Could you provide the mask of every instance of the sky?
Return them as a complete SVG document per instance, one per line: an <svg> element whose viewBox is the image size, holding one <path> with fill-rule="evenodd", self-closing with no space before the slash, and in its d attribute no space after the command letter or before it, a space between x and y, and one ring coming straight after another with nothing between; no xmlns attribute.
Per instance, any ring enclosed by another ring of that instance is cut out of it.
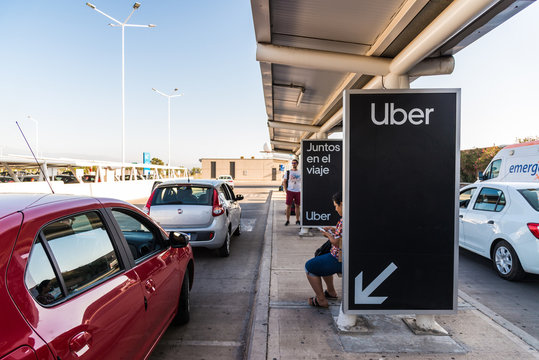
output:
<svg viewBox="0 0 539 360"><path fill-rule="evenodd" d="M152 87L169 94L176 87L183 96L171 99L171 164L191 167L200 165L198 159L208 157L260 156L264 143L269 141L259 63L255 59L256 43L249 0L164 1L144 1L128 22L134 24L156 24L156 28L125 28L126 138L126 161L142 162L143 151L168 162L167 99L153 92ZM38 122L39 152L41 156L121 161L121 29L108 26L111 21L85 5L85 1L72 0L38 1L5 1L0 12L1 52L0 63L0 154L30 154L14 121L19 122L32 146L36 144L36 127L30 116ZM539 69L536 65L539 49L535 44L539 36L539 6L535 3L457 54L455 71L450 75L417 79L412 88L462 88L461 149L513 143L517 137L539 136L539 115L535 108L539 100ZM98 9L123 22L130 12L134 1L118 0L112 1L92 0Z"/></svg>

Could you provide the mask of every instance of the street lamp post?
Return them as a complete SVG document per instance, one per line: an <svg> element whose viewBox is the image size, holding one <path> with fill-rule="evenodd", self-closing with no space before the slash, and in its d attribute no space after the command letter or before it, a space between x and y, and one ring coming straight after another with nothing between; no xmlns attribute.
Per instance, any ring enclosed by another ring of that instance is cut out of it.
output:
<svg viewBox="0 0 539 360"><path fill-rule="evenodd" d="M38 121L30 116L29 114L27 117L27 118L31 120L35 123L36 131L36 157L39 157L39 147L38 126Z"/></svg>
<svg viewBox="0 0 539 360"><path fill-rule="evenodd" d="M163 96L167 97L168 101L168 165L170 168L171 164L171 121L170 117L171 111L171 107L170 102L171 98L183 96L183 94L178 94L174 95L174 93L179 90L176 87L170 95L168 95L154 88L152 88L152 90ZM169 173L170 175L170 171L169 169Z"/></svg>
<svg viewBox="0 0 539 360"><path fill-rule="evenodd" d="M87 2L86 5L101 14L115 22L115 24L109 24L109 26L114 27L121 27L122 31L122 96L122 181L124 178L125 150L125 62L124 45L124 41L125 27L134 27L151 28L157 25L150 24L146 25L128 24L127 23L134 12L136 10L140 7L140 3L136 1L131 12L124 22L121 22L112 17L98 9L92 4Z"/></svg>

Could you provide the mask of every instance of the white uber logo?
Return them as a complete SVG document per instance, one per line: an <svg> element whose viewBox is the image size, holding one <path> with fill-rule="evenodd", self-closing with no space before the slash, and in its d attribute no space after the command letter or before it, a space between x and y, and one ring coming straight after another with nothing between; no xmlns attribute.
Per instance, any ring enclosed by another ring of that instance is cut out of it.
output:
<svg viewBox="0 0 539 360"><path fill-rule="evenodd" d="M434 112L434 108L426 108L423 110L418 108L414 108L408 111L401 108L395 108L394 103L384 103L384 116L382 120L377 120L375 114L376 104L371 102L371 120L376 125L402 125L408 121L413 125L420 125L422 124L429 125L430 118L430 114Z"/></svg>

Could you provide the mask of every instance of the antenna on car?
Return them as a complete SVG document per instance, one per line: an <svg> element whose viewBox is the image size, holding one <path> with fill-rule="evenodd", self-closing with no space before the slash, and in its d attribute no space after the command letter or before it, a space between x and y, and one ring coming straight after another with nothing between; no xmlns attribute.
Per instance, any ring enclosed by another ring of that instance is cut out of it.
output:
<svg viewBox="0 0 539 360"><path fill-rule="evenodd" d="M33 151L25 135L17 121L15 121L17 126L19 129L23 137L33 156L40 170L49 186L51 190L52 194L55 194L51 184L48 179L48 178L47 174L43 171L43 169L39 163L36 156Z"/></svg>
<svg viewBox="0 0 539 360"><path fill-rule="evenodd" d="M189 184L190 182L190 171L191 170L187 169L188 181Z"/></svg>

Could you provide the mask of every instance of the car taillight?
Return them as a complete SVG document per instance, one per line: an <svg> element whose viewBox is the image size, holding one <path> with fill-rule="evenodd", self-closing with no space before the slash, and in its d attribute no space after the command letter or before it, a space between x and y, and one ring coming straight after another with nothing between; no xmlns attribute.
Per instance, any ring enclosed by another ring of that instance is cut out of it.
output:
<svg viewBox="0 0 539 360"><path fill-rule="evenodd" d="M143 212L147 214L148 216L150 213L150 209L151 205L155 192L155 190L154 190L148 200L144 208L143 207Z"/></svg>
<svg viewBox="0 0 539 360"><path fill-rule="evenodd" d="M214 189L213 195L213 199L212 214L214 217L222 215L224 212L224 210L222 206L221 205L219 198L218 193L216 189Z"/></svg>
<svg viewBox="0 0 539 360"><path fill-rule="evenodd" d="M539 224L537 223L528 223L527 225L532 234L538 239L539 239Z"/></svg>

